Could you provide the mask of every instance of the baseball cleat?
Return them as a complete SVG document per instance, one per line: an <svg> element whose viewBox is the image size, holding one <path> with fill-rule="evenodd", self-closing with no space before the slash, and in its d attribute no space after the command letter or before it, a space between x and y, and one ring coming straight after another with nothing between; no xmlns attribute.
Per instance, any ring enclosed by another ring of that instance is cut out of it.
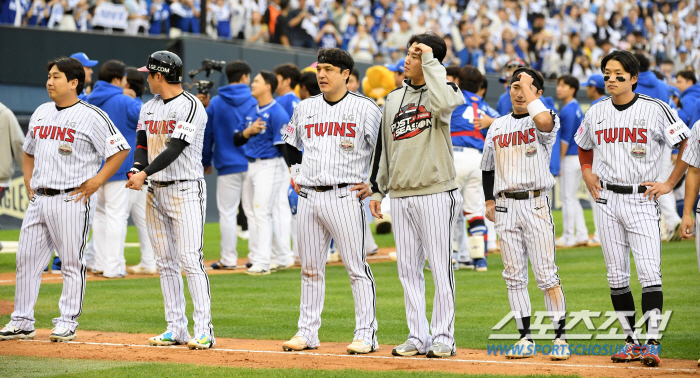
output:
<svg viewBox="0 0 700 378"><path fill-rule="evenodd" d="M246 268L251 268L253 264L251 262L247 262L245 265Z"/></svg>
<svg viewBox="0 0 700 378"><path fill-rule="evenodd" d="M475 270L476 267L473 260L472 261L464 262L459 262L459 269L470 270Z"/></svg>
<svg viewBox="0 0 700 378"><path fill-rule="evenodd" d="M475 265L475 270L478 272L486 272L487 270L487 263L486 258L481 258L483 259L477 259L474 261Z"/></svg>
<svg viewBox="0 0 700 378"><path fill-rule="evenodd" d="M421 354L415 345L411 340L405 341L405 343L395 347L392 351L392 355L397 356L413 356Z"/></svg>
<svg viewBox="0 0 700 378"><path fill-rule="evenodd" d="M72 331L65 327L55 327L52 332L49 338L52 342L66 342L74 340L76 337L75 331Z"/></svg>
<svg viewBox="0 0 700 378"><path fill-rule="evenodd" d="M566 360L570 358L571 352L569 348L568 343L564 340L558 338L553 341L553 346L552 351L550 355L551 360Z"/></svg>
<svg viewBox="0 0 700 378"><path fill-rule="evenodd" d="M316 349L316 347L309 347L306 341L303 337L299 336L294 336L293 338L286 342L282 344L283 351L300 351L310 349Z"/></svg>
<svg viewBox="0 0 700 378"><path fill-rule="evenodd" d="M205 334L201 334L192 338L187 344L189 349L193 350L196 349L208 349L213 348L214 344L209 336Z"/></svg>
<svg viewBox="0 0 700 378"><path fill-rule="evenodd" d="M250 267L246 272L247 275L252 275L256 276L265 275L269 275L271 271L260 268Z"/></svg>
<svg viewBox="0 0 700 378"><path fill-rule="evenodd" d="M224 263L220 260L210 265L215 270L232 270L237 268L237 266L235 265L229 265L229 266L222 264Z"/></svg>
<svg viewBox="0 0 700 378"><path fill-rule="evenodd" d="M374 250L367 252L366 253L367 257L368 256L376 255L378 252L378 248L375 248Z"/></svg>
<svg viewBox="0 0 700 378"><path fill-rule="evenodd" d="M455 356L457 352L450 347L443 343L436 342L430 347L426 355L427 358L441 358Z"/></svg>
<svg viewBox="0 0 700 378"><path fill-rule="evenodd" d="M576 244L570 242L564 238L561 237L555 240L555 246L558 248L564 249L565 248L572 248L576 246Z"/></svg>
<svg viewBox="0 0 700 378"><path fill-rule="evenodd" d="M599 239L596 235L588 240L587 246L590 247L597 247L601 246L601 244Z"/></svg>
<svg viewBox="0 0 700 378"><path fill-rule="evenodd" d="M639 361L641 353L641 347L640 345L627 342L619 351L611 356L611 360L616 363L623 362Z"/></svg>
<svg viewBox="0 0 700 378"><path fill-rule="evenodd" d="M379 349L374 347L373 347L371 343L363 340L357 340L353 341L349 346L348 344L347 350L349 354L365 354L373 352Z"/></svg>
<svg viewBox="0 0 700 378"><path fill-rule="evenodd" d="M640 356L641 362L645 365L652 367L657 367L660 363L659 353L660 349L660 344L651 342L654 344L642 345L640 349Z"/></svg>
<svg viewBox="0 0 700 378"><path fill-rule="evenodd" d="M294 266L294 262L291 263L286 265L285 265L273 263L270 266L270 272L276 272L285 270L290 268Z"/></svg>
<svg viewBox="0 0 700 378"><path fill-rule="evenodd" d="M29 331L22 330L18 328L11 324L7 324L0 332L0 340L25 339L34 339L36 334L35 330Z"/></svg>
<svg viewBox="0 0 700 378"><path fill-rule="evenodd" d="M534 342L535 341L531 341L524 337L516 343L513 346L505 355L505 357L511 359L530 358L535 356L536 352L536 346Z"/></svg>
<svg viewBox="0 0 700 378"><path fill-rule="evenodd" d="M138 265L130 267L127 268L127 273L141 275L150 275L157 274L158 272L157 268L145 268L139 264Z"/></svg>
<svg viewBox="0 0 700 378"><path fill-rule="evenodd" d="M680 228L681 226L680 221L674 228L672 234L671 232L668 238L669 243L670 242L679 242L681 241L681 237L680 233L681 229Z"/></svg>
<svg viewBox="0 0 700 378"><path fill-rule="evenodd" d="M149 338L149 345L154 346L167 346L184 344L184 342L178 341L174 339L172 332L166 330L163 334Z"/></svg>

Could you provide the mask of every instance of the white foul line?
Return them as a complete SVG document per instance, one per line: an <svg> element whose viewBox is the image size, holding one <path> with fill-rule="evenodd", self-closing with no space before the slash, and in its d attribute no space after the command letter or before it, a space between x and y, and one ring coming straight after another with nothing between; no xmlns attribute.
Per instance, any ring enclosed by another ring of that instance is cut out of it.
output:
<svg viewBox="0 0 700 378"><path fill-rule="evenodd" d="M447 359L426 359L436 363L459 362L473 363L494 364L525 365L555 367L586 368L617 369L631 369L648 370L651 368L645 367L619 366L599 365L591 365L569 364L511 361L475 360L469 360L449 358ZM406 361L406 357L391 357L385 356L363 355L337 354L309 352L264 351L258 350L248 350L226 349L214 348L209 351L220 352L251 353L280 354L288 354L337 357L380 359L393 359ZM70 341L66 344L76 344L106 346L138 347L153 348L149 345L133 344L103 343ZM697 372L697 369L657 368L649 371ZM22 342L39 342L50 343L50 340L18 340ZM180 349L183 347L171 346L169 348ZM167 348L169 347L157 347L160 348Z"/></svg>

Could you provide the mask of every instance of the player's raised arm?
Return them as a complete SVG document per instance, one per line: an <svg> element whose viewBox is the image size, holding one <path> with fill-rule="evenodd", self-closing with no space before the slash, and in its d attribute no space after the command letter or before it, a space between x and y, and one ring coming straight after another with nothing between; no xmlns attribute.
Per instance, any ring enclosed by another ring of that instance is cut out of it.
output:
<svg viewBox="0 0 700 378"><path fill-rule="evenodd" d="M547 133L552 131L555 124L553 115L540 99L543 83L541 79L538 75L533 76L524 69L520 72L516 71L513 78L518 80L519 84L512 83L511 91L516 87L522 91L522 97L516 98L515 102L525 102L528 112L532 118L537 128L541 131Z"/></svg>

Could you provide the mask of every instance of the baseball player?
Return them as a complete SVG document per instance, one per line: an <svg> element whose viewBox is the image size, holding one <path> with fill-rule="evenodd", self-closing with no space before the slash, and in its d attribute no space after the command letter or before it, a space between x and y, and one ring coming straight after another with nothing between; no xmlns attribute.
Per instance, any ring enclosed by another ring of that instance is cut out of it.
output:
<svg viewBox="0 0 700 378"><path fill-rule="evenodd" d="M279 200L287 201L286 196L282 197L281 192L285 194L290 177L280 150L283 144L282 133L289 120L287 113L271 96L277 85L276 75L268 71L260 71L251 84L251 92L258 104L245 115L245 129L234 134L233 141L236 146L242 146L249 163L243 191L243 206L249 221L249 260L253 265L245 272L250 275L267 275L274 271L283 270L293 266L293 258L289 244L289 226L275 222L275 212L280 210ZM282 229L286 226L286 240L282 240ZM287 212L291 215L291 211L287 207Z"/></svg>
<svg viewBox="0 0 700 378"><path fill-rule="evenodd" d="M204 140L202 160L206 175L212 172L212 157L217 169L217 204L219 215L221 259L210 266L214 269L236 269L238 257L237 246L238 241L237 224L237 214L248 167L248 161L242 148L232 144L233 135L243 127L245 115L257 106L257 101L253 98L249 86L250 82L251 68L245 61L234 61L227 64L225 70L229 85L218 88L218 95L212 98L206 111L208 117Z"/></svg>
<svg viewBox="0 0 700 378"><path fill-rule="evenodd" d="M486 201L486 217L494 221L499 236L504 266L503 276L506 282L509 301L521 338L515 345L523 348L515 348L506 354L506 358L519 358L534 357L535 349L530 333L531 304L527 289L528 279L528 257L531 263L539 289L543 291L546 306L556 333L550 358L557 360L568 359L570 354L564 333L566 304L555 262L554 224L551 213L551 201L547 193L556 183L549 170L550 161L560 124L559 117L540 101L545 81L538 72L528 68L521 68L513 72L510 88L513 112L509 115L497 119L490 127L486 138L481 166L483 173L483 188Z"/></svg>
<svg viewBox="0 0 700 378"><path fill-rule="evenodd" d="M653 183L659 174L659 160L664 144L674 148L679 145L681 154L689 131L686 125L674 114L666 103L635 92L640 62L628 51L615 51L602 58L601 65L607 90L612 96L598 103L587 112L575 138L579 148L579 158L587 188L596 201L595 222L600 233L613 305L627 338L624 350L610 357L615 363L639 360L652 367L659 364L658 348L647 345L658 345L658 317L662 311L663 297L661 283L661 245L659 225L660 218L658 202L653 199L672 190L683 174L683 164L677 164L667 182ZM635 304L629 285L630 273L630 249L634 255L639 281L642 287L642 310L647 318L646 346L637 345L635 328ZM596 157L596 174L591 173L594 149Z"/></svg>
<svg viewBox="0 0 700 378"><path fill-rule="evenodd" d="M85 73L80 62L72 58L59 58L47 64L48 77L46 87L52 101L39 106L30 119L29 130L24 143L23 169L26 188L31 199L21 228L17 256L15 303L10 323L0 331L0 340L35 338L34 311L41 281L41 272L54 249L62 260L63 290L59 301L60 317L53 319L54 328L49 340L63 342L75 339L85 291L86 268L83 255L92 221L96 199L93 195L118 169L129 153L130 146L105 113L98 108L78 99L78 95L83 89ZM100 170L102 159L107 160Z"/></svg>
<svg viewBox="0 0 700 378"><path fill-rule="evenodd" d="M403 286L409 334L408 341L392 349L392 354L403 357L426 353L428 358L456 356L454 333L455 305L455 290L452 257L452 238L455 221L463 203L462 197L457 188L452 141L450 135L450 121L454 108L465 103L464 97L455 84L447 81L445 68L441 63L446 53L446 45L443 39L431 32L412 36L407 45L409 51L405 61L406 79L401 87L387 95L382 117L382 127L374 156L371 178L372 190L371 211L376 218L382 218L381 201L389 192L391 196L391 212L397 251L399 277ZM423 270L427 258L432 271L436 291L430 328L426 317L425 286Z"/></svg>
<svg viewBox="0 0 700 378"><path fill-rule="evenodd" d="M690 239L693 235L693 226L695 225L696 231L700 229L700 217L696 216L695 224L693 219L693 212L700 213L700 205L697 209L693 209L700 187L700 129L697 122L692 128L691 134L682 157L677 164L690 164L685 181L685 198L689 200L684 201L684 208L681 226L681 237ZM696 251L698 255L698 266L700 270L700 237L696 237Z"/></svg>
<svg viewBox="0 0 700 378"><path fill-rule="evenodd" d="M369 187L366 183L372 152L375 146L382 112L371 99L345 89L354 61L346 51L334 48L320 50L318 54L317 77L322 94L304 100L296 108L289 124L284 131L285 159L290 167L299 197L297 219L302 281L300 315L297 334L282 345L284 351L315 349L321 344L318 337L325 294L325 266L331 237L336 242L350 279L355 305L356 324L352 343L346 348L350 354L364 354L378 350L375 282L365 254L366 218L362 200L369 195Z"/></svg>
<svg viewBox="0 0 700 378"><path fill-rule="evenodd" d="M456 180L458 188L464 199L462 213L468 225L469 238L468 243L463 243L464 226L455 229L455 235L454 239L461 243L456 257L460 268L481 271L487 271L486 256L488 237L487 229L484 219L484 203L482 187L482 174L479 166L483 149L486 129L500 115L491 109L481 97L476 94L481 86L484 77L474 66L465 66L458 71L458 85L465 100L465 104L458 106L452 114L450 125L456 172Z"/></svg>
<svg viewBox="0 0 700 378"><path fill-rule="evenodd" d="M143 105L137 127L137 147L134 158L135 162L126 186L134 190L141 190L145 180L150 177L146 212L150 237L156 257L164 300L167 328L165 332L149 339L149 345L164 346L187 343L189 349L206 349L214 346L215 342L211 316L211 300L209 280L203 262L203 232L206 210L206 185L203 178L202 151L207 118L204 107L195 96L183 90L181 85L183 68L182 60L175 54L167 51L157 51L149 56L146 66L139 68L140 72L148 72L147 80L151 91L155 97ZM185 271L194 309L194 338L190 339L185 311L185 301L181 270Z"/></svg>
<svg viewBox="0 0 700 378"><path fill-rule="evenodd" d="M562 205L563 231L562 235L556 242L557 248L568 248L588 245L589 238L584 216L583 209L577 196L581 181L580 165L578 161L578 148L573 138L583 119L583 112L576 98L580 85L578 79L570 75L565 75L558 78L556 91L558 99L564 102L559 112L561 127L560 152L561 156L560 189Z"/></svg>

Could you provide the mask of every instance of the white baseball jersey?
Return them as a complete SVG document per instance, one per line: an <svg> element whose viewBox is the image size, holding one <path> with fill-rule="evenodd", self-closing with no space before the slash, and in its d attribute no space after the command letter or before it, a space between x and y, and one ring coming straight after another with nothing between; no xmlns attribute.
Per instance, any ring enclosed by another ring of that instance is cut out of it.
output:
<svg viewBox="0 0 700 378"><path fill-rule="evenodd" d="M543 132L538 129L529 114L516 115L512 113L495 120L489 129L485 141L481 169L485 171L495 170L494 196L503 191L512 192L535 190L548 190L555 185L555 180L549 169L552 150L560 124L560 119L554 112L550 111L554 121L554 129L548 133Z"/></svg>
<svg viewBox="0 0 700 378"><path fill-rule="evenodd" d="M348 91L342 99L334 103L327 102L322 94L308 98L298 104L283 136L285 142L304 152L301 171L294 181L303 186L321 186L365 182L368 178L370 160L376 144L382 112L375 102L367 97Z"/></svg>
<svg viewBox="0 0 700 378"><path fill-rule="evenodd" d="M696 168L700 168L700 122L697 122L691 130L689 138L681 158L683 161Z"/></svg>
<svg viewBox="0 0 700 378"><path fill-rule="evenodd" d="M601 101L593 106L586 114L583 121L574 139L582 149L589 150L595 149L597 157L594 170L603 182L617 184L638 185L646 181L655 181L659 175L659 163L664 143L673 148L688 137L690 130L672 111L666 103L642 94L636 94L634 99L629 104L622 106L615 105L610 98Z"/></svg>
<svg viewBox="0 0 700 378"><path fill-rule="evenodd" d="M150 176L151 180L160 181L187 180L195 180L203 178L202 153L205 128L207 120L207 114L199 99L184 90L180 95L164 101L160 95L156 95L153 99L143 105L141 111L136 131L146 130L148 147L148 160L149 164L162 152L167 148L167 144L171 138L178 138L190 143L172 164Z"/></svg>
<svg viewBox="0 0 700 378"><path fill-rule="evenodd" d="M34 156L34 168L30 185L32 189L47 188L63 190L78 187L86 181L94 177L100 168L103 160L120 151L130 148L129 144L104 111L83 101L80 101L69 107L59 109L52 101L39 106L30 119L29 130L23 146L25 153Z"/></svg>

